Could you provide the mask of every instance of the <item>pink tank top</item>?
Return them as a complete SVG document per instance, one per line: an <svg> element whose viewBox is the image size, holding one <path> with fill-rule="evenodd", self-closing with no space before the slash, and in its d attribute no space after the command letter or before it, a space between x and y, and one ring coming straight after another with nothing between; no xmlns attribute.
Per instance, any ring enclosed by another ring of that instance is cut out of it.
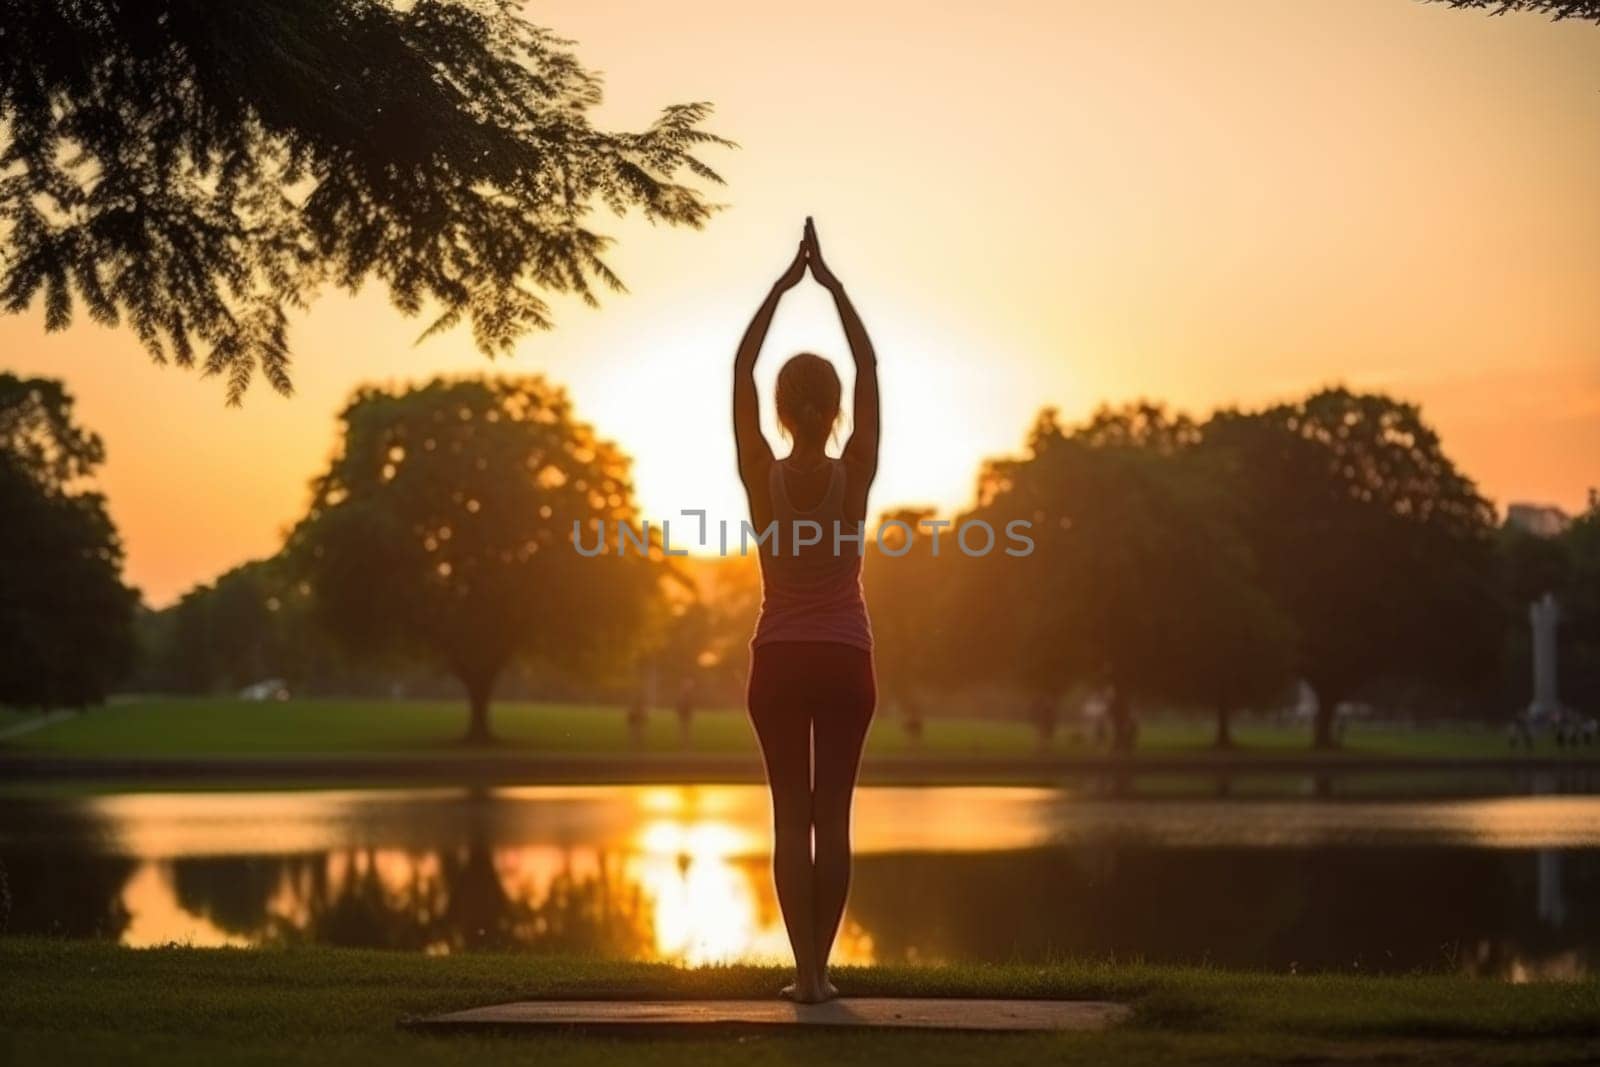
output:
<svg viewBox="0 0 1600 1067"><path fill-rule="evenodd" d="M776 535L763 540L759 553L763 584L763 597L752 646L781 641L815 641L841 643L871 651L873 641L861 584L862 542L852 539L864 533L863 525L844 518L846 471L843 461L829 458L832 469L827 489L817 506L807 510L795 509L787 494L783 460L771 464L769 481ZM799 544L814 539L816 544Z"/></svg>

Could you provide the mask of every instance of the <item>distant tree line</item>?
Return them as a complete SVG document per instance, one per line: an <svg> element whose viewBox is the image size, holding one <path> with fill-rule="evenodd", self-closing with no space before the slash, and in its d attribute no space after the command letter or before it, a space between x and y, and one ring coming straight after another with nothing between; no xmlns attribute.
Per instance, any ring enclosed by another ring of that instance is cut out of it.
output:
<svg viewBox="0 0 1600 1067"><path fill-rule="evenodd" d="M1184 708L1216 718L1218 744L1229 745L1236 714L1286 706L1299 681L1315 691L1314 744L1336 744L1339 706L1357 702L1416 716L1504 718L1528 703L1528 602L1550 591L1561 601L1562 695L1581 709L1600 703L1600 512L1592 509L1555 538L1496 523L1494 510L1452 463L1416 407L1379 395L1333 389L1258 410L1222 409L1203 421L1149 403L1102 410L1078 425L1041 412L1022 455L985 462L972 506L950 521L1031 522L1032 554L964 556L949 535L870 548L865 570L884 700L915 733L931 696L986 685L1048 732L1071 701L1095 694L1114 747L1134 746L1141 708ZM360 390L342 414L341 444L282 551L193 589L167 610L135 612L137 595L120 582L121 544L89 479L104 450L72 421L70 400L55 382L0 377L0 488L9 504L0 565L0 702L41 708L96 703L114 686L145 691L230 694L273 680L297 695L467 696L469 738L491 737L490 703L496 694L670 705L737 704L759 591L755 562L668 559L648 537L648 552L583 557L572 548L573 527L646 537L633 498L628 458L576 416L564 391L537 377L440 379L413 388ZM889 514L913 530L936 513L913 509Z"/></svg>
<svg viewBox="0 0 1600 1067"><path fill-rule="evenodd" d="M1192 708L1216 716L1218 745L1228 746L1235 712L1284 707L1302 679L1316 695L1312 744L1334 746L1340 706L1359 701L1414 715L1504 718L1529 700L1527 602L1547 590L1563 602L1563 692L1567 700L1594 710L1600 677L1599 513L1592 509L1555 540L1497 526L1494 509L1448 458L1417 407L1379 395L1329 388L1297 401L1253 411L1222 409L1202 423L1150 403L1100 411L1081 425L1064 425L1052 410L1040 414L1023 457L990 460L980 475L976 505L953 521L982 519L997 529L1013 517L1032 520L1036 549L1023 559L996 553L968 560L947 543L941 560L931 559L931 542L901 560L873 559L867 568L884 694L915 708L926 692L983 679L1005 682L1023 694L1031 716L1048 732L1068 693L1100 695L1113 747L1133 746L1139 705Z"/></svg>

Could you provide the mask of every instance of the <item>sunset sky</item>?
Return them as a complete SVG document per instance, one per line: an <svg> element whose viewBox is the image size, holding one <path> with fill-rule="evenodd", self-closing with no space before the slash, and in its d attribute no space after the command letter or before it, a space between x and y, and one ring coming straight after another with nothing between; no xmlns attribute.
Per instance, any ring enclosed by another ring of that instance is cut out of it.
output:
<svg viewBox="0 0 1600 1067"><path fill-rule="evenodd" d="M64 378L110 453L101 481L128 549L127 577L157 606L238 563L275 552L335 443L335 414L360 382L417 380L439 372L540 371L571 388L580 414L632 454L642 507L653 518L696 507L736 522L743 514L728 421L730 360L742 329L814 214L825 250L875 338L883 375L884 440L874 511L901 504L964 505L982 456L1016 451L1037 409L1051 404L1074 418L1099 404L1152 396L1194 411L1291 397L1330 382L1387 390L1422 403L1450 452L1498 505L1529 499L1577 509L1600 478L1600 26L1521 15L1496 18L1403 0L1190 0L957 4L887 2L610 4L566 0L530 5L534 19L574 39L582 61L608 75L603 124L639 128L665 103L708 99L718 109L708 127L741 145L705 156L729 181L711 196L729 206L701 233L600 219L620 241L610 260L631 288L595 311L561 300L556 331L524 339L513 358L490 365L462 330L414 345L425 321L401 317L375 287L354 298L329 292L293 328L297 396L284 400L259 383L239 410L224 406L223 382L153 365L129 334L88 324L46 336L41 312L0 318L0 367ZM803 347L843 360L847 350L824 292L810 284L786 298L761 367L767 385L782 357Z"/></svg>

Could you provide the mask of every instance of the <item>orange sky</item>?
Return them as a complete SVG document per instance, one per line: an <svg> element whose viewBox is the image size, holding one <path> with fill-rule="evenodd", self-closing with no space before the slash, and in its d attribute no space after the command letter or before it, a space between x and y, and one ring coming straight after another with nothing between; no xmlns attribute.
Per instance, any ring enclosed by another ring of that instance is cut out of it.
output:
<svg viewBox="0 0 1600 1067"><path fill-rule="evenodd" d="M727 420L729 360L751 311L791 254L807 212L875 338L884 379L884 457L872 505L965 503L981 456L1017 450L1032 415L1046 403L1078 416L1098 403L1152 395L1192 409L1284 398L1336 380L1420 400L1451 452L1496 503L1538 499L1576 510L1600 475L1600 26L1459 12L1406 0L1167 0L953 4L822 1L792 8L729 2L610 5L564 1L531 5L534 18L576 39L583 60L609 75L604 122L638 127L664 103L706 98L719 108L711 126L742 148L708 155L730 183L713 195L730 206L701 233L604 220L621 243L611 260L632 289L595 312L562 302L557 331L526 339L502 370L540 370L571 387L582 414L633 454L643 507L656 518L699 506L735 521L742 511ZM0 366L64 378L110 451L102 481L129 551L128 576L157 605L234 564L274 551L334 444L334 414L357 383L491 369L462 330L413 346L420 329L373 292L325 296L293 329L297 396L285 401L258 385L240 411L224 407L222 383L151 364L129 335L86 323L47 337L39 313L0 318ZM782 356L802 346L842 359L846 348L824 294L812 285L785 301L761 368L768 382Z"/></svg>

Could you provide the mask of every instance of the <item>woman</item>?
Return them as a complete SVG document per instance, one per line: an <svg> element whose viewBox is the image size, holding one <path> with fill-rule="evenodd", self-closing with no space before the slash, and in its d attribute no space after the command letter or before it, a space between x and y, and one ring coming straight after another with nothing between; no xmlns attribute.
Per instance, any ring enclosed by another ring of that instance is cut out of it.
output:
<svg viewBox="0 0 1600 1067"><path fill-rule="evenodd" d="M810 218L794 260L771 290L746 331L735 359L733 414L739 469L757 531L776 523L772 538L761 543L763 602L752 645L748 705L764 756L773 802L775 884L796 965L796 979L782 994L807 1004L827 1000L838 993L828 979L827 963L842 916L850 877L850 808L861 750L876 703L871 634L859 577L868 492L876 474L879 432L878 388L873 347L842 286L824 263ZM834 296L855 365L854 429L838 460L824 451L840 416L840 382L830 363L809 352L794 356L780 369L776 391L777 418L793 446L785 458L777 461L760 429L753 369L781 295L802 279L807 269Z"/></svg>

